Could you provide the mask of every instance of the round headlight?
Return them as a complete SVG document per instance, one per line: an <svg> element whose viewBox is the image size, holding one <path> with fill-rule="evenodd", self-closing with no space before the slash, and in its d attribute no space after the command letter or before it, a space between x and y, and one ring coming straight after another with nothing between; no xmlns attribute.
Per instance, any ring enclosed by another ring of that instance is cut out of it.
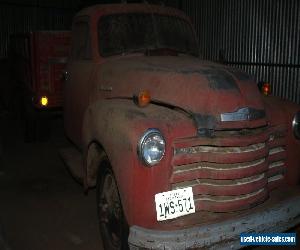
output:
<svg viewBox="0 0 300 250"><path fill-rule="evenodd" d="M155 129L150 129L145 132L145 133L141 138L139 142L138 148L138 152L140 159L148 165L152 166L160 162L164 155L165 151L165 141L159 130Z"/></svg>
<svg viewBox="0 0 300 250"><path fill-rule="evenodd" d="M294 117L292 124L294 134L297 139L300 139L300 111L298 111Z"/></svg>

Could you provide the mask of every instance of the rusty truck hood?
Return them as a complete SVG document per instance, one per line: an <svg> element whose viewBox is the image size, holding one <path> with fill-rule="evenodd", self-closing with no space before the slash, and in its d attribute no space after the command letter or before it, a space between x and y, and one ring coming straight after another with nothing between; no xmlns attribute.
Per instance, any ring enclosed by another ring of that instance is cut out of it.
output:
<svg viewBox="0 0 300 250"><path fill-rule="evenodd" d="M210 62L200 60L194 57L186 56L132 56L115 59L108 59L100 68L98 77L101 78L98 89L106 91L107 88L111 90L110 97L115 98L119 97L124 98L129 98L143 90L148 90L151 94L152 100L176 106L198 115L199 118L207 121L212 118L214 124L209 126L215 126L215 123L221 124L221 120L222 114L237 114L237 119L244 110L264 111L264 105L256 84L248 75L236 69ZM238 121L234 116L226 116L233 117L233 121ZM243 116L246 120L250 120L248 116ZM264 119L260 119L262 123L265 123Z"/></svg>

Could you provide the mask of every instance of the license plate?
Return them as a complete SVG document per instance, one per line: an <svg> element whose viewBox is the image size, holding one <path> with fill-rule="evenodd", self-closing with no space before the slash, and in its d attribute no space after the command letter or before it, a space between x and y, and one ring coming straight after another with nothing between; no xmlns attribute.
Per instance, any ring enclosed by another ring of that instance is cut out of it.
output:
<svg viewBox="0 0 300 250"><path fill-rule="evenodd" d="M157 221L161 221L165 220L172 219L189 214L194 213L195 213L195 207L194 203L192 187L187 187L189 188L178 189L166 192L156 194L155 197L156 209L157 217Z"/></svg>

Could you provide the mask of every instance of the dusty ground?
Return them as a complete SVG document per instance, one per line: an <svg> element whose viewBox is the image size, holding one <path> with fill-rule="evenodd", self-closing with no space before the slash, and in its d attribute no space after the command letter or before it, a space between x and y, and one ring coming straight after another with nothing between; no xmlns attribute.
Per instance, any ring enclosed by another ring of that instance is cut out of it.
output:
<svg viewBox="0 0 300 250"><path fill-rule="evenodd" d="M54 129L51 139L47 142L41 142L34 144L25 144L22 137L22 133L16 120L7 119L7 115L2 115L0 122L3 144L3 153L0 163L0 250L6 249L4 245L9 244L11 250L77 250L97 250L102 249L101 241L98 228L96 212L95 192L91 191L87 196L83 194L82 187L71 178L58 155L58 149L68 143L64 138L61 119L56 119L52 125Z"/></svg>

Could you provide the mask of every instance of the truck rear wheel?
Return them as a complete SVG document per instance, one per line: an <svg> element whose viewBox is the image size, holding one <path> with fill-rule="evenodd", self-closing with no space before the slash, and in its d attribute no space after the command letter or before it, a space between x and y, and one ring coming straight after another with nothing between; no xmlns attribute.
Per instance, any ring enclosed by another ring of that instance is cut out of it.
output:
<svg viewBox="0 0 300 250"><path fill-rule="evenodd" d="M24 138L25 142L35 142L37 138L37 132L36 134L37 128L37 113L31 105L27 104L24 111Z"/></svg>
<svg viewBox="0 0 300 250"><path fill-rule="evenodd" d="M49 115L46 110L40 111L42 110L36 110L32 105L28 104L27 105L26 109L25 107L24 118L25 125L24 128L24 138L25 142L26 142L47 141L50 136L50 119Z"/></svg>
<svg viewBox="0 0 300 250"><path fill-rule="evenodd" d="M109 250L121 250L128 249L128 226L124 215L120 198L116 181L110 166L108 159L106 158L99 169L97 179L96 193L97 197L97 207L100 230L104 247L104 249Z"/></svg>

